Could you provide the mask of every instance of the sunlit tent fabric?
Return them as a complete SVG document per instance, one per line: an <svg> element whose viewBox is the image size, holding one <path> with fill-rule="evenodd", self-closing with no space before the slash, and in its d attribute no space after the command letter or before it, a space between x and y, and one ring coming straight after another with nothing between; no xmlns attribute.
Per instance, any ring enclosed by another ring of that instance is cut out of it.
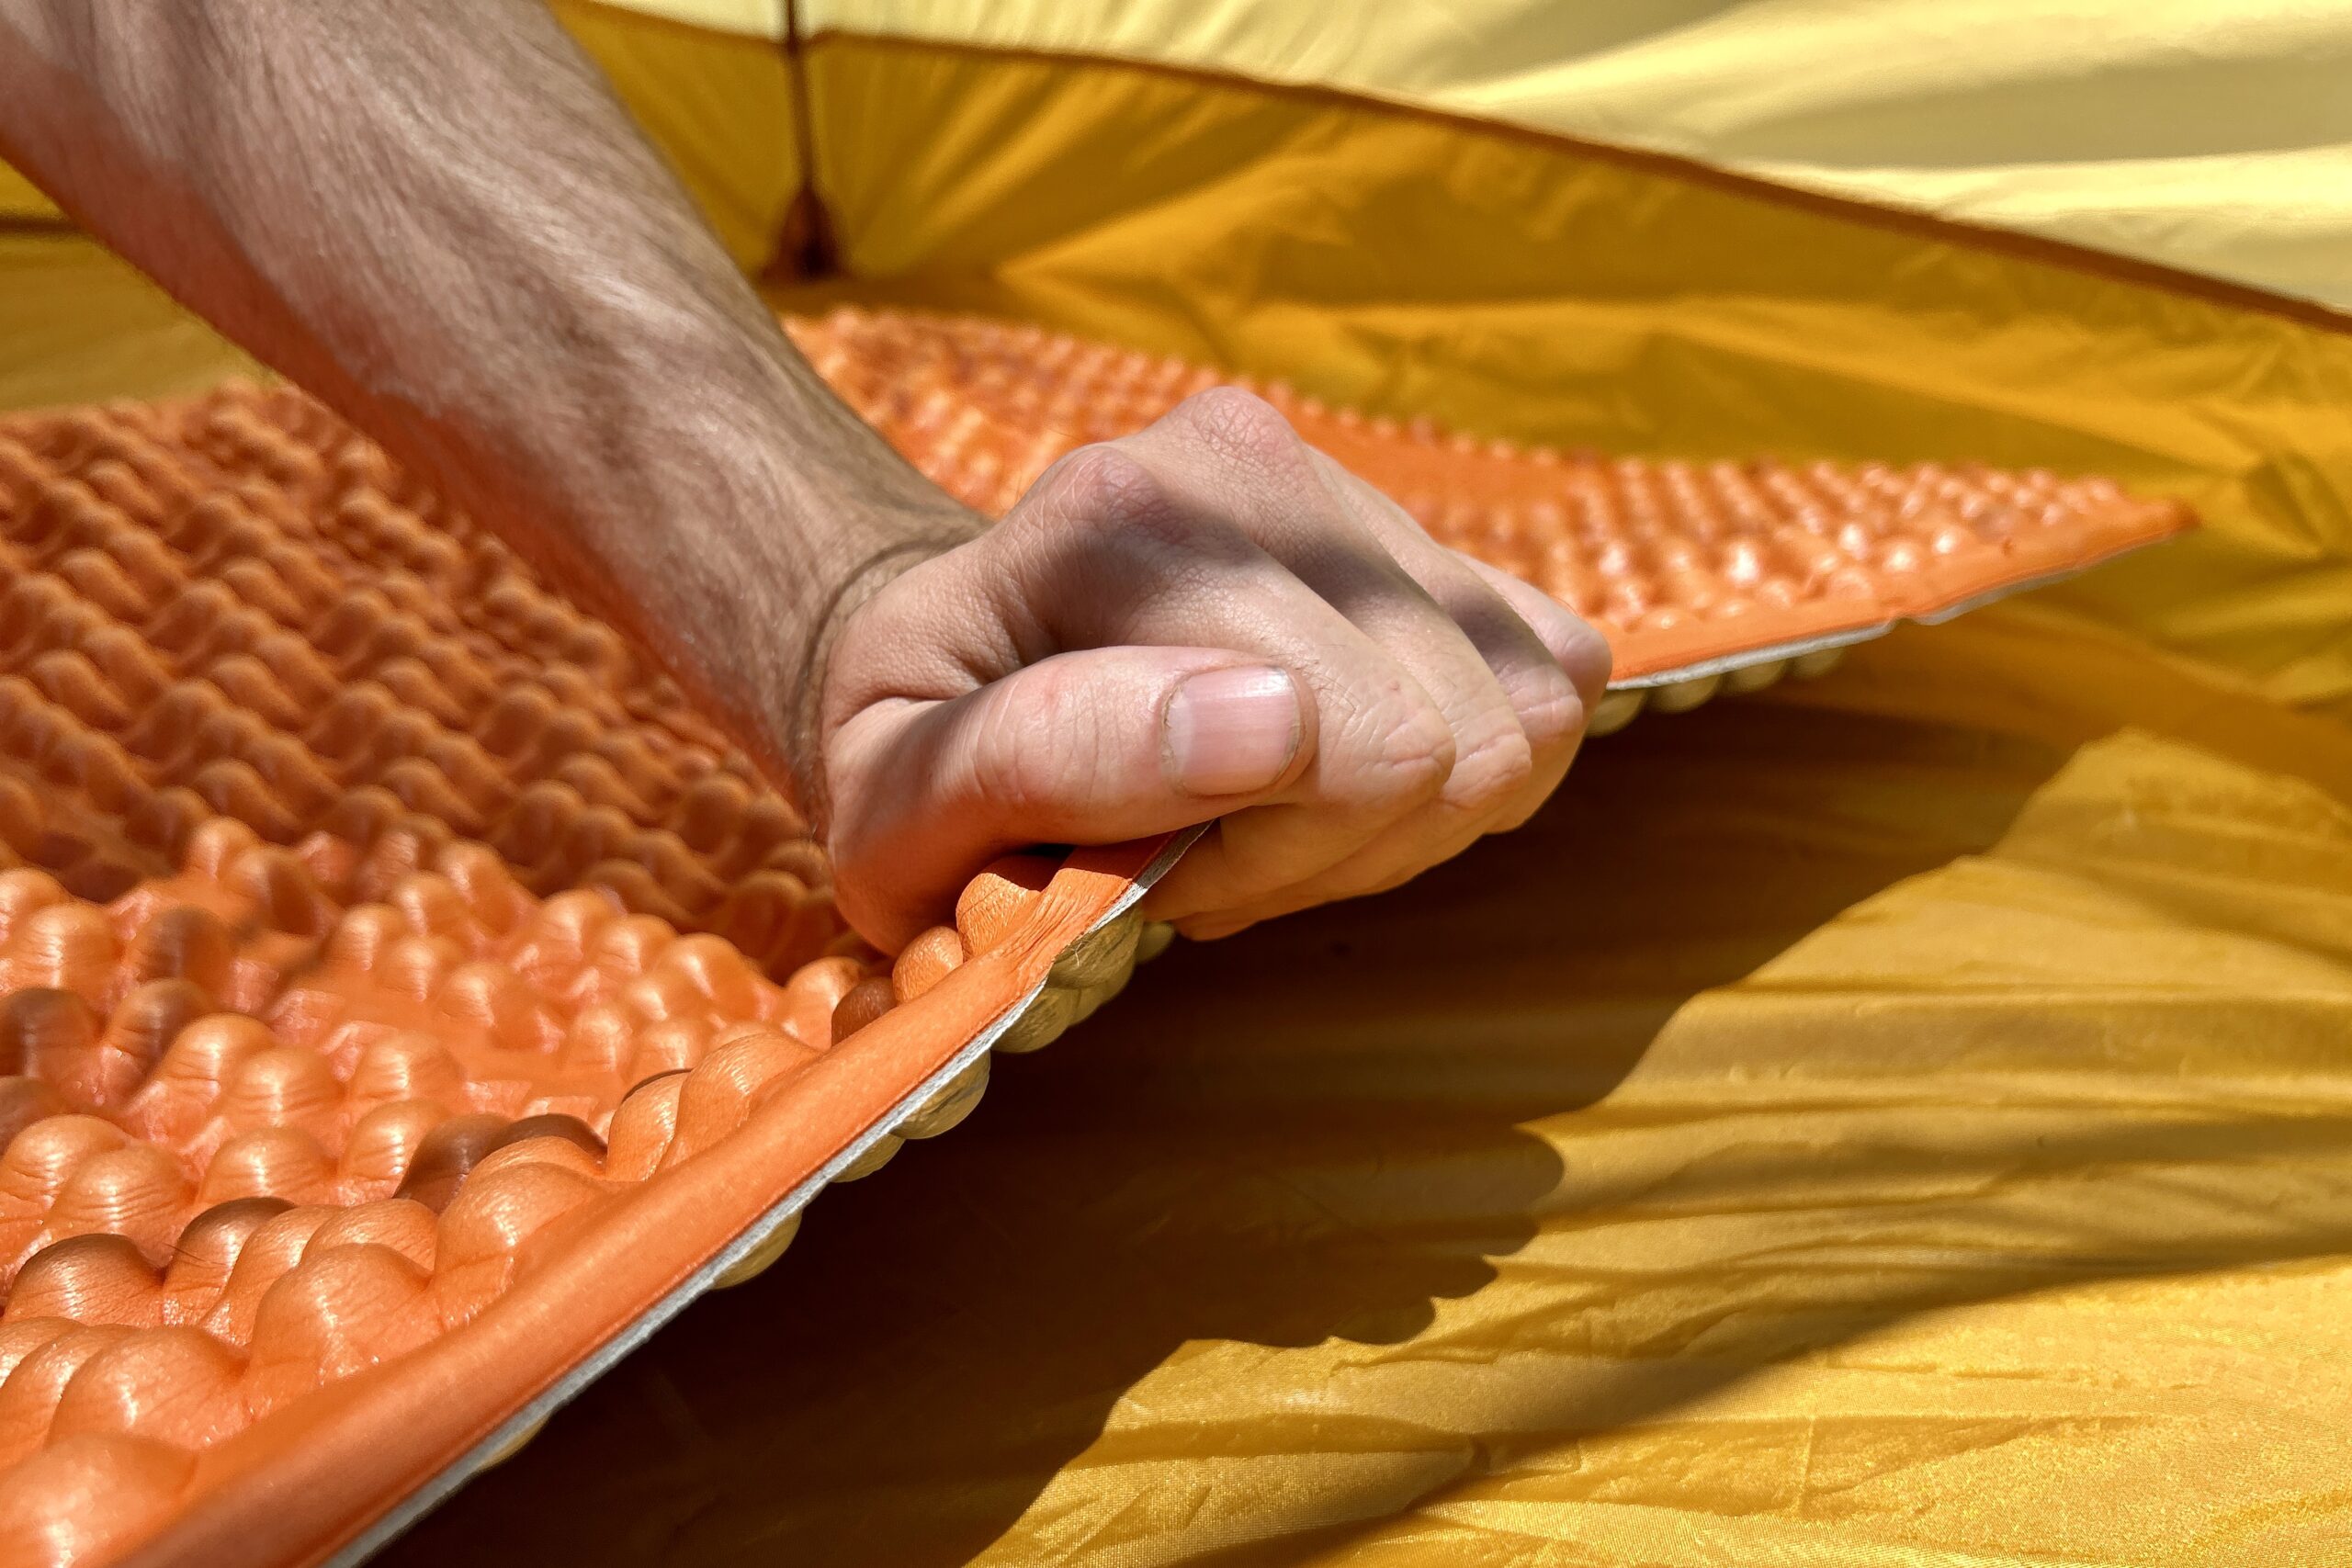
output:
<svg viewBox="0 0 2352 1568"><path fill-rule="evenodd" d="M1391 5L673 0L563 12L779 307L854 300L1004 315L1283 379L1330 400L1520 439L1656 456L1961 459L2104 472L2196 506L2204 532L2021 602L1868 646L1826 681L1640 721L1590 750L1539 821L1396 894L1171 954L1054 1053L1003 1065L995 1096L956 1137L837 1197L762 1282L698 1306L396 1547L393 1561L741 1561L1162 1564L2324 1562L2352 1560L2341 1416L2352 1374L2352 5L2052 3L1961 19L1925 0ZM11 406L183 390L239 368L236 358L22 192L0 192L0 401Z"/></svg>

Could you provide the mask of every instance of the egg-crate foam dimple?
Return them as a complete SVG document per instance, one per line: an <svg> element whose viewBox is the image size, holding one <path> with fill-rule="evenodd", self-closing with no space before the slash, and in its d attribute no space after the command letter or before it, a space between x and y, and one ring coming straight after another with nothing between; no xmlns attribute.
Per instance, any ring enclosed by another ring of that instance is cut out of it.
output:
<svg viewBox="0 0 2352 1568"><path fill-rule="evenodd" d="M299 393L236 387L189 403L0 418L0 1563L113 1561L132 1551L274 1562L316 1562L466 1467L594 1354L779 1251L814 1188L876 1169L902 1141L951 1127L986 1083L985 1046L1034 1047L1118 988L1143 937L1131 904L1153 848L1008 858L967 886L956 916L887 961L847 932L832 910L824 858L792 809L615 634L549 592L506 550Z"/></svg>
<svg viewBox="0 0 2352 1568"><path fill-rule="evenodd" d="M1280 382L1263 382L1023 324L975 318L849 308L786 321L797 345L850 404L937 483L989 515L1001 515L1051 463L1079 446L1130 434L1209 387L1238 384L1268 399L1306 439L1393 498L1435 538L1538 586L1602 630L1613 649L1613 683L1626 693L1660 688L1659 706L1688 706L1744 669L1759 671L1734 687L1758 686L1786 664L1875 634L1904 619L1933 619L2006 592L2060 577L2194 525L2178 502L2131 496L2110 479L1941 462L1652 461L1529 447L1447 430L1427 417L1400 422L1329 406ZM1612 711L1629 716L1640 699L1623 696Z"/></svg>

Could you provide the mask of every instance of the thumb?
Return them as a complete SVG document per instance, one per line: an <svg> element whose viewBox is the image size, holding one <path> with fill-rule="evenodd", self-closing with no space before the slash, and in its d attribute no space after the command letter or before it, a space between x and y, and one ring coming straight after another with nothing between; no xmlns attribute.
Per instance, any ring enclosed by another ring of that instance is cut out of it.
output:
<svg viewBox="0 0 2352 1568"><path fill-rule="evenodd" d="M1315 751L1315 706L1291 673L1255 656L1216 649L1122 647L1055 655L951 701L876 703L839 727L827 750L837 896L842 912L868 939L891 951L949 908L966 879L997 854L1039 843L1110 843L1192 826L1275 795L1304 773Z"/></svg>

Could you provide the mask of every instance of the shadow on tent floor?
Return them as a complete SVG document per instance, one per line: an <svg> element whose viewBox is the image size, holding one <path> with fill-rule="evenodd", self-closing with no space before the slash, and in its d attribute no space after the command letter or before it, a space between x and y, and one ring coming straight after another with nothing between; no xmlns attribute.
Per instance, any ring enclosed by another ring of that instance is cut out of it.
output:
<svg viewBox="0 0 2352 1568"><path fill-rule="evenodd" d="M983 1551L1091 1443L1136 1381L1201 1340L1294 1348L1333 1338L1398 1346L1429 1329L1439 1303L1487 1287L1568 1180L1555 1146L1524 1126L1600 1102L1690 998L1743 976L1868 895L1993 842L2063 753L1973 731L1725 701L1687 716L1648 717L1592 748L1541 817L1394 895L1295 918L1204 948L1180 944L1105 1012L1040 1056L999 1061L990 1097L961 1129L818 1203L787 1259L752 1286L706 1299L571 1406L518 1458L479 1479L383 1555L386 1563L798 1561L946 1568ZM1245 1560L1287 1560L1261 1543Z"/></svg>

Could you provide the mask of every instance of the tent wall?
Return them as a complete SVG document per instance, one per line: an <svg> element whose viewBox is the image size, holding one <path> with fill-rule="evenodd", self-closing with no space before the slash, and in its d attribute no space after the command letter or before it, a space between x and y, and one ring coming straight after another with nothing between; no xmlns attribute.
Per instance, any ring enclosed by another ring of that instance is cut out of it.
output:
<svg viewBox="0 0 2352 1568"><path fill-rule="evenodd" d="M2206 535L2101 573L2064 593L2071 604L2241 671L2284 697L2336 702L2352 692L2352 335L2320 322L2114 273L2098 264L1712 176L1686 166L1366 102L1148 67L829 36L808 57L816 176L847 277L828 293L1010 314L1292 381L1328 398L1397 413L1431 412L1487 434L1663 455L1797 454L1897 460L1962 457L2114 474L2191 500L2210 521Z"/></svg>
<svg viewBox="0 0 2352 1568"><path fill-rule="evenodd" d="M2035 0L2029 6L1953 6L1945 0L1446 0L1446 4L1306 5L1242 0L803 0L797 17L804 35L844 34L1016 51L1131 60L1348 93L1514 126L1680 155L1802 187L2045 235L2341 306L2352 305L2352 276L2343 264L2352 209L2352 0L2149 0L2120 12L2111 0Z"/></svg>

